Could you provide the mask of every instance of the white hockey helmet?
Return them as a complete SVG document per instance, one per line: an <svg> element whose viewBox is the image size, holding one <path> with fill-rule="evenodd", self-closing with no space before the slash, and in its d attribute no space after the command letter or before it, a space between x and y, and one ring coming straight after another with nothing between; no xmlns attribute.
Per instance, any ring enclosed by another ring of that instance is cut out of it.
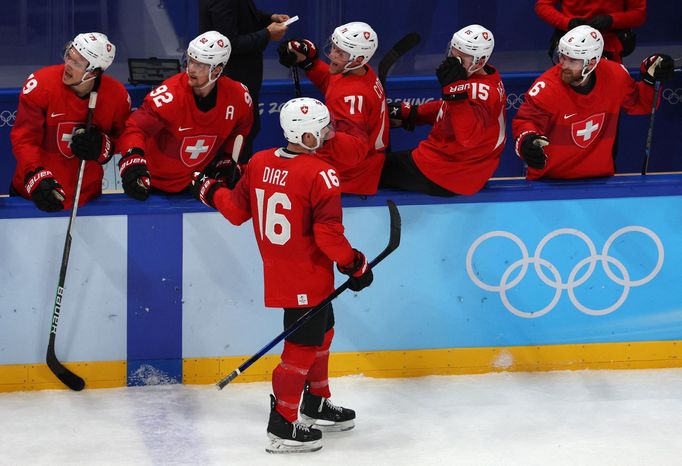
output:
<svg viewBox="0 0 682 466"><path fill-rule="evenodd" d="M96 32L79 34L67 45L66 50L72 47L82 55L87 60L89 64L85 71L88 72L97 69L104 71L114 62L116 47L108 39L107 35Z"/></svg>
<svg viewBox="0 0 682 466"><path fill-rule="evenodd" d="M582 59L583 63L582 76L585 78L594 70L601 57L603 50L603 38L601 34L598 30L587 25L581 25L572 29L560 38L557 48L557 54L576 59ZM589 64L592 59L596 60L595 65L592 69L588 71Z"/></svg>
<svg viewBox="0 0 682 466"><path fill-rule="evenodd" d="M449 55L453 48L473 57L472 64L467 71L471 74L481 69L487 62L492 54L494 47L494 37L491 31L480 25L476 24L472 24L461 29L453 34L450 44Z"/></svg>
<svg viewBox="0 0 682 466"><path fill-rule="evenodd" d="M221 65L225 66L229 59L231 52L231 44L228 38L222 34L216 31L207 31L198 36L191 41L187 49L187 56L203 64L211 65L211 71L216 66Z"/></svg>
<svg viewBox="0 0 682 466"><path fill-rule="evenodd" d="M280 112L280 124L283 130L286 140L292 143L300 145L310 150L315 150L321 146L325 139L329 139L329 129L331 129L331 117L329 111L325 105L317 99L306 97L301 97L290 100L284 104ZM317 139L317 143L315 147L306 146L303 142L303 134L310 133ZM329 128L325 133L325 128Z"/></svg>
<svg viewBox="0 0 682 466"><path fill-rule="evenodd" d="M372 57L378 47L378 37L376 33L367 23L361 22L351 22L340 26L335 29L332 34L331 39L332 44L350 55L349 62L354 61L358 56L363 56L362 63L354 67L349 67L346 65L345 70L349 70L357 69L365 65Z"/></svg>

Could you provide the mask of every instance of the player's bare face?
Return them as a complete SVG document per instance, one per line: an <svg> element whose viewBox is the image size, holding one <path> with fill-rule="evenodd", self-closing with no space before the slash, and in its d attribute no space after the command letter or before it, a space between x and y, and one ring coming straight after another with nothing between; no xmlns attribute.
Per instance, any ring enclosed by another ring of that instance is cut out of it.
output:
<svg viewBox="0 0 682 466"><path fill-rule="evenodd" d="M188 79L190 87L195 88L200 88L204 86L208 83L209 79L209 75L210 65L199 62L189 57L187 64L187 71Z"/></svg>
<svg viewBox="0 0 682 466"><path fill-rule="evenodd" d="M564 55L559 56L559 62L561 66L561 78L564 83L575 86L581 84L583 80L582 69L583 71L583 60L571 58Z"/></svg>
<svg viewBox="0 0 682 466"><path fill-rule="evenodd" d="M330 61L329 66L329 70L330 74L335 74L344 73L346 65L350 62L350 54L344 51L332 44L328 54L328 57Z"/></svg>
<svg viewBox="0 0 682 466"><path fill-rule="evenodd" d="M76 85L81 83L89 63L79 52L72 47L70 47L65 51L64 60L65 65L62 80L65 85Z"/></svg>

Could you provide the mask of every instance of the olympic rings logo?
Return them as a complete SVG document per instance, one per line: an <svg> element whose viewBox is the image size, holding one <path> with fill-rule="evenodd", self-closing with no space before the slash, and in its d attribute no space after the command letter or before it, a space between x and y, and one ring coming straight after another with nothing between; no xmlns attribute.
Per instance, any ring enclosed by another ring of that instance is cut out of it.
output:
<svg viewBox="0 0 682 466"><path fill-rule="evenodd" d="M518 110L523 103L525 99L525 93L517 94L512 93L507 95L506 104L506 109L508 110L512 108Z"/></svg>
<svg viewBox="0 0 682 466"><path fill-rule="evenodd" d="M614 312L625 302L631 289L645 284L652 280L661 270L664 259L664 249L660 238L652 231L642 226L626 226L616 231L607 240L599 255L593 242L586 234L577 229L563 228L552 231L543 238L536 248L533 256L529 256L527 247L519 237L507 231L491 231L477 238L469 248L466 257L466 268L470 279L479 287L487 291L499 293L504 307L513 314L525 318L537 318L550 312L557 304L565 289L572 304L580 311L588 315L601 316ZM509 265L503 273L498 284L489 284L481 280L474 271L473 261L474 255L479 246L487 240L496 237L507 238L518 246L522 257ZM623 235L632 232L639 232L649 237L655 245L658 256L655 266L645 277L635 280L631 279L629 271L622 262L608 253L616 240ZM531 263L537 275L544 284L555 289L555 293L549 304L538 311L523 311L514 306L510 301L507 293L524 279ZM551 240L562 235L571 235L580 239L586 244L590 255L577 262L564 282L556 266L542 257L542 251ZM575 293L575 289L586 282L592 275L599 261L607 277L623 289L615 303L602 309L591 309L579 301ZM620 277L613 272L611 265L619 271ZM543 268L549 270L551 277L546 276ZM518 269L518 273L513 279L509 278ZM587 270L580 276L578 275L587 265Z"/></svg>
<svg viewBox="0 0 682 466"><path fill-rule="evenodd" d="M673 105L679 104L682 99L682 88L673 89L669 88L663 90L661 95L663 99Z"/></svg>
<svg viewBox="0 0 682 466"><path fill-rule="evenodd" d="M15 111L3 110L4 111L0 111L0 127L7 126L13 127L11 126L13 126L16 119L16 109Z"/></svg>

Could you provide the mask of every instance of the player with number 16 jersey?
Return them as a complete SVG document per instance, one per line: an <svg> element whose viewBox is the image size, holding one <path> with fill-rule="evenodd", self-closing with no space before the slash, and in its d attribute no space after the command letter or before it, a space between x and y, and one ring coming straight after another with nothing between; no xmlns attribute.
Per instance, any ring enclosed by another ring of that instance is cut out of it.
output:
<svg viewBox="0 0 682 466"><path fill-rule="evenodd" d="M220 75L229 58L231 48L228 38L214 31L209 31L191 41L187 53L188 57L187 72L180 73L168 79L146 96L140 108L133 112L127 122L124 134L122 152L124 156L119 165L125 191L134 198L144 201L148 194L148 185L159 190L170 193L182 191L190 184L193 172L205 170L208 165L221 160L229 160L233 151L240 152L240 142L249 132L253 121L252 102L247 88L242 84Z"/></svg>

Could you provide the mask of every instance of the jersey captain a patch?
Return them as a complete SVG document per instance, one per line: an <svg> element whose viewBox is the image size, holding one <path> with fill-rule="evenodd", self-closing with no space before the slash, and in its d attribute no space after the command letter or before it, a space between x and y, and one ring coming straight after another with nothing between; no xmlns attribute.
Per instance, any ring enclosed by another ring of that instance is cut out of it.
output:
<svg viewBox="0 0 682 466"><path fill-rule="evenodd" d="M591 143L597 139L602 130L604 123L605 113L598 113L578 122L572 123L571 128L571 135L575 144L582 148L587 148Z"/></svg>
<svg viewBox="0 0 682 466"><path fill-rule="evenodd" d="M192 167L200 164L206 160L206 159L212 151L217 139L217 135L203 135L199 136L188 136L183 138L180 150L180 157L183 163L188 167Z"/></svg>

